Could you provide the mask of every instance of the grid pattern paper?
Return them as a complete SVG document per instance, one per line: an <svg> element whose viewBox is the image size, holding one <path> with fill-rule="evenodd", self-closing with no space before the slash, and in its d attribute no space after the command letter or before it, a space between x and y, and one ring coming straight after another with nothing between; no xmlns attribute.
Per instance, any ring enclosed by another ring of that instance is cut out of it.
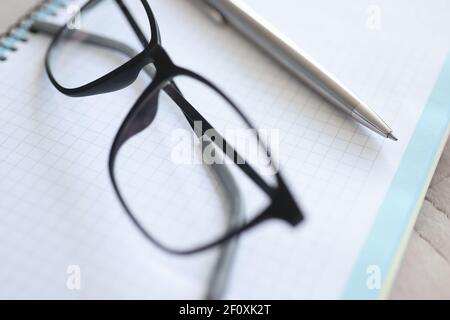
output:
<svg viewBox="0 0 450 320"><path fill-rule="evenodd" d="M381 12L381 29L374 30L366 25L368 1L316 1L313 5L303 1L277 1L277 10L273 10L271 1L246 0L251 6L313 56L380 114L394 129L401 141L394 143L384 140L354 123L293 78L231 29L215 25L187 1L150 1L162 33L163 44L177 64L188 67L211 79L233 98L258 127L278 129L280 134L279 158L284 176L307 214L307 221L295 230L279 222L271 222L241 238L227 298L337 298L341 293L402 156L449 49L446 30L450 30L450 2L434 1L432 7L425 1L378 1ZM4 63L0 64L0 258L3 263L0 269L0 297L133 298L201 298L216 255L215 251L187 258L164 254L143 239L124 214L113 192L107 173L107 158L112 139L130 107L148 83L144 76L128 89L106 95L77 99L63 96L52 87L45 74L43 60L49 41L45 36L35 35ZM67 268L70 264L80 266L82 274L82 290L74 291L66 289ZM250 212L257 205L252 186L243 180L240 184Z"/></svg>

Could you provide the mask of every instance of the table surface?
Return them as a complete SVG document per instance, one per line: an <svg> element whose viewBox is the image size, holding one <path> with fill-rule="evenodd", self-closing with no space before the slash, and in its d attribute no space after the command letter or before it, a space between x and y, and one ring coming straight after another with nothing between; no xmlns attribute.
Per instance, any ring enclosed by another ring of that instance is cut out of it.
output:
<svg viewBox="0 0 450 320"><path fill-rule="evenodd" d="M430 185L409 242L391 292L391 299L450 299L450 140L449 140L441 158Z"/></svg>
<svg viewBox="0 0 450 320"><path fill-rule="evenodd" d="M445 149L432 180L412 234L396 277L390 295L390 299L436 299L443 298L450 299L450 140ZM4 31L8 26L14 23L17 18L25 13L27 9L39 2L38 0L2 0L0 6L0 32Z"/></svg>

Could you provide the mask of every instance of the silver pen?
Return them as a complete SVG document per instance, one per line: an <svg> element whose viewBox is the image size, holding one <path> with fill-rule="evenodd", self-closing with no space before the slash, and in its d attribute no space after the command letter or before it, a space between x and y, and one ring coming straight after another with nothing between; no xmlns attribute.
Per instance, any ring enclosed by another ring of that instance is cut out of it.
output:
<svg viewBox="0 0 450 320"><path fill-rule="evenodd" d="M305 83L332 104L352 116L353 119L375 132L397 142L392 130L376 113L336 79L286 37L258 15L247 5L242 0L204 0L200 2L193 0L203 7L216 22L229 24L239 31L295 76Z"/></svg>

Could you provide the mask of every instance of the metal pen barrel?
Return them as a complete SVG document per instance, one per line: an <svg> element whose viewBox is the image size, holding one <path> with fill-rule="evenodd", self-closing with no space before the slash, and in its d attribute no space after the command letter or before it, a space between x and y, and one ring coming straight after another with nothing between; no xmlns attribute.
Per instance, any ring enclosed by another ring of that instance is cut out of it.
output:
<svg viewBox="0 0 450 320"><path fill-rule="evenodd" d="M363 125L385 137L389 137L392 131L386 123L374 112L341 83L298 47L290 40L258 15L249 7L241 1L235 0L228 0L224 1L216 0L204 0L214 15L214 20L227 22L235 28L269 55L289 72L291 73L329 102L351 116L357 121ZM221 19L217 18L221 15Z"/></svg>

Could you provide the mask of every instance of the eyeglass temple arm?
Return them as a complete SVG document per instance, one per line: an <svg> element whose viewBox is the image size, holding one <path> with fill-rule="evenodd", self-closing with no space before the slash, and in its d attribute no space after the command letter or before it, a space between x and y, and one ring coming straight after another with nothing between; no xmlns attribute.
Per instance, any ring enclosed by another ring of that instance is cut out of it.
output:
<svg viewBox="0 0 450 320"><path fill-rule="evenodd" d="M206 299L211 300L216 300L224 298L224 296L232 268L237 249L238 239L237 237L225 242L221 247L220 254L216 261L213 269L210 275L208 288L206 294ZM245 224L245 212L244 203L237 185L230 171L223 165L213 163L211 166L221 182L224 190L232 200L228 209L231 213L228 220L229 230L233 230ZM209 144L209 142L203 142L203 151Z"/></svg>
<svg viewBox="0 0 450 320"><path fill-rule="evenodd" d="M202 123L202 130L201 135L207 135L214 144L229 158L256 184L270 197L273 195L274 189L267 184L263 179L227 141L189 102L181 95L174 95L172 91L177 89L170 85L166 87L166 91L169 95L182 110L186 117L189 118L192 123L198 121Z"/></svg>
<svg viewBox="0 0 450 320"><path fill-rule="evenodd" d="M207 299L218 299L222 298L225 291L226 284L228 280L237 246L237 238L224 244L221 249L221 253L215 265L214 270L210 279L207 293L206 295ZM230 216L228 221L230 229L236 228L244 223L245 218L243 201L237 185L229 170L224 166L213 163L211 166L214 172L218 177L230 202ZM131 58L136 56L136 51L124 43L111 39L77 30L82 40L86 43L118 51ZM52 23L36 21L30 29L34 32L40 32L52 36L56 34L61 27ZM153 78L157 72L152 64L145 66L144 70L149 77ZM210 144L204 141L203 149ZM192 128L193 124L191 119L187 118Z"/></svg>

